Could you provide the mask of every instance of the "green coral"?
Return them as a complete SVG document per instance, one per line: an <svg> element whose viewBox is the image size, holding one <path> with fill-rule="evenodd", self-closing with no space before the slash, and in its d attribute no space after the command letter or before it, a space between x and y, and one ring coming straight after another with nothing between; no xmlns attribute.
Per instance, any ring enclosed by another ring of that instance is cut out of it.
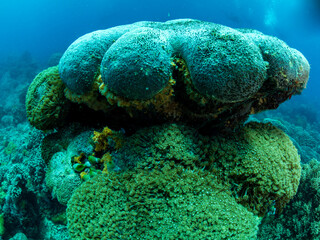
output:
<svg viewBox="0 0 320 240"><path fill-rule="evenodd" d="M51 219L53 223L58 224L67 225L67 221L66 212L64 211L59 213L58 213L52 216Z"/></svg>
<svg viewBox="0 0 320 240"><path fill-rule="evenodd" d="M3 235L5 231L4 222L4 218L3 214L0 214L0 236L2 236Z"/></svg>
<svg viewBox="0 0 320 240"><path fill-rule="evenodd" d="M116 168L124 171L101 174L87 181L77 189L68 203L67 215L70 234L75 239L109 238L113 237L127 239L156 239L162 236L167 239L252 239L256 236L259 217L264 215L268 209L276 208L277 213L292 198L296 191L300 175L300 159L290 139L280 130L268 124L250 123L236 133L208 137L201 135L195 129L181 125L171 124L142 129L125 140L121 148L110 153Z"/></svg>
<svg viewBox="0 0 320 240"><path fill-rule="evenodd" d="M300 162L300 158L296 149L287 135L283 132L270 124L250 123L236 133L208 137L200 135L196 130L188 127L174 124L158 127L149 128L139 131L127 140L122 149L117 153L113 155L113 159L120 165L134 166L138 163L143 164L147 167L154 167L156 161L172 160L188 168L195 168L204 169L217 174L222 178L229 180L232 184L232 189L238 201L242 203L252 211L262 216L272 204L276 205L277 211L280 211L289 200L293 197L297 190L301 171ZM122 163L124 158L126 163Z"/></svg>
<svg viewBox="0 0 320 240"><path fill-rule="evenodd" d="M10 155L16 151L17 147L14 142L9 142L7 146L5 147L4 152L6 155Z"/></svg>
<svg viewBox="0 0 320 240"><path fill-rule="evenodd" d="M230 179L238 201L255 213L263 216L273 203L279 212L294 196L298 188L301 171L300 160L297 150L289 138L284 132L270 124L253 123L253 122L235 134L224 137L217 136L212 138L208 152L210 152L208 167L219 171L223 177Z"/></svg>
<svg viewBox="0 0 320 240"><path fill-rule="evenodd" d="M49 130L61 125L69 109L68 106L68 100L65 98L64 93L65 86L64 85L60 78L57 65L42 71L37 75L29 87L26 98L26 108L28 120L32 125L41 130Z"/></svg>
<svg viewBox="0 0 320 240"><path fill-rule="evenodd" d="M314 159L307 164L302 165L302 171L300 183L297 193L290 203L286 206L281 215L269 215L265 217L260 228L258 236L258 240L279 239L290 239L292 240L309 239L313 240L320 239L320 167L320 163Z"/></svg>
<svg viewBox="0 0 320 240"><path fill-rule="evenodd" d="M200 171L187 170L181 167L166 163L161 169L147 170L138 169L121 173L111 173L107 175L101 175L87 181L77 189L68 204L67 212L68 220L68 228L72 239L252 239L256 234L260 220L244 207L236 202L227 187L210 174Z"/></svg>

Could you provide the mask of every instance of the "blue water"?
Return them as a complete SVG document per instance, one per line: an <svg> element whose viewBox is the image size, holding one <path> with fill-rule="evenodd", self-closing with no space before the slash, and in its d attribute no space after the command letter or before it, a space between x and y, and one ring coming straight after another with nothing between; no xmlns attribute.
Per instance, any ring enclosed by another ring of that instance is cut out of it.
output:
<svg viewBox="0 0 320 240"><path fill-rule="evenodd" d="M96 0L87 1L81 0L73 0L65 1L61 0L53 1L45 0L41 1L35 0L26 1L22 0L0 1L0 61L10 55L19 54L24 51L28 50L37 61L46 61L52 53L63 52L75 39L84 34L99 29L105 29L110 27L144 20L153 21L163 21L180 18L191 18L218 23L232 27L253 28L261 31L266 34L274 35L285 41L288 45L301 51L308 59L312 68L309 86L305 94L315 95L319 87L317 79L320 75L320 71L317 67L320 63L320 5L318 0L233 0L227 1L223 0L215 1L206 0L194 1L189 0L181 1L174 1L168 0L158 1L136 0L138 1Z"/></svg>
<svg viewBox="0 0 320 240"><path fill-rule="evenodd" d="M52 216L61 210L65 210L50 193L44 184L45 164L38 151L46 134L31 127L27 123L25 113L25 94L28 86L36 74L47 67L54 54L64 52L72 42L84 34L97 30L140 21L165 21L182 18L189 18L222 24L234 28L248 28L257 29L265 34L275 36L286 42L290 47L295 48L305 55L311 66L310 76L307 88L298 96L294 96L275 111L268 111L253 117L249 120L270 122L288 134L300 154L302 163L309 163L312 159L320 161L320 80L320 0L314 0L172 0L153 1L147 0L123 1L111 0L0 0L0 240L8 239L17 233L22 232L28 236L38 236L39 229L35 228L44 214L40 213L48 204L48 215ZM1 215L5 216L7 229L3 239L1 236ZM314 164L314 176L320 176L320 166ZM319 213L309 218L316 223L320 222ZM288 221L288 226L283 225L293 233L294 224ZM297 218L308 215L310 211L297 213ZM313 236L320 237L320 227L317 231L313 230ZM57 239L41 232L44 239ZM285 233L278 234L282 237L272 239L294 239L289 237L284 238ZM304 179L307 190L313 184ZM307 229L311 225L305 224L296 229ZM274 231L267 228L263 231L272 235ZM64 226L59 236L67 232L66 227ZM311 201L308 195L306 206ZM41 229L50 229L49 224ZM57 205L62 209L53 209ZM295 215L287 211L288 216ZM26 181L32 175L30 182Z"/></svg>

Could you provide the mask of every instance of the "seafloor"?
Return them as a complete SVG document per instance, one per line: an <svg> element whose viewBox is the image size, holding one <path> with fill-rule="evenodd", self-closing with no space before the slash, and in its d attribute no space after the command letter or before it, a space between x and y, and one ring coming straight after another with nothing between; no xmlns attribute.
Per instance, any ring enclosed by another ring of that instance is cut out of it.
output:
<svg viewBox="0 0 320 240"><path fill-rule="evenodd" d="M43 132L36 129L27 122L25 108L25 98L28 87L35 75L43 69L57 64L60 55L55 53L46 65L35 62L29 52L24 54L6 59L0 66L0 87L1 91L0 98L0 239L62 239L70 239L66 224L66 206L60 203L64 201L56 188L54 195L51 184L46 177L46 173L50 167L47 163L52 154L44 151L45 139L51 139L50 145L52 152L63 154L70 154L68 147L75 140L63 141L51 141L57 133L53 131ZM277 110L264 112L250 117L250 121L266 122L271 123L285 132L291 139L301 156L302 172L298 192L281 213L277 214L271 211L264 218L259 228L258 239L320 239L320 162L320 127L318 110L320 106L307 100L302 96L297 96L280 106ZM68 128L69 136L83 130L81 125L74 125ZM52 181L60 181L58 176Z"/></svg>

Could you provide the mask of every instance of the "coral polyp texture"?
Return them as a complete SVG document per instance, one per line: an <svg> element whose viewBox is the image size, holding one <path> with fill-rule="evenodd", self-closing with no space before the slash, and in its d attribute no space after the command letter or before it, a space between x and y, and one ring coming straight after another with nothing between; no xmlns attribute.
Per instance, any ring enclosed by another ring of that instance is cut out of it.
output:
<svg viewBox="0 0 320 240"><path fill-rule="evenodd" d="M95 111L101 111L108 115L115 115L110 112L117 108L126 113L125 118L131 118L147 121L157 118L158 122L179 121L198 127L208 125L234 128L245 121L249 114L276 108L283 102L295 94L300 94L307 84L310 68L308 62L300 52L290 47L281 40L254 30L246 29L235 29L218 24L189 19L180 19L166 22L140 22L92 32L81 37L71 44L60 59L59 66L59 73L62 81L66 86L65 97L71 101L80 104L84 104Z"/></svg>
<svg viewBox="0 0 320 240"><path fill-rule="evenodd" d="M51 67L43 71L37 75L29 87L26 98L26 104L27 116L30 123L37 128L41 130L46 130L51 129L58 126L62 124L65 117L69 109L69 103L70 101L66 99L64 95L64 91L65 87L59 76L58 67Z"/></svg>
<svg viewBox="0 0 320 240"><path fill-rule="evenodd" d="M69 203L68 210L68 225L70 234L73 239L253 239L258 229L259 218L235 201L230 192L223 187L214 177L199 171L192 171L177 167L177 168L167 166L162 170L152 170L129 171L122 174L111 174L97 177L83 184L75 193Z"/></svg>
<svg viewBox="0 0 320 240"><path fill-rule="evenodd" d="M77 189L68 203L67 213L69 231L73 239L205 239L255 239L260 219L270 209L281 210L297 191L301 171L299 154L288 137L279 129L267 124L249 123L238 133L210 137L200 135L194 128L173 124L142 129L124 140L124 144L118 149L108 153L118 171L112 171L89 180Z"/></svg>
<svg viewBox="0 0 320 240"><path fill-rule="evenodd" d="M301 173L300 158L288 135L272 125L246 121L251 114L275 108L295 94L300 94L307 84L310 68L308 62L302 54L277 38L249 29L233 29L222 25L190 19L181 19L165 22L141 22L88 33L73 42L60 59L59 66L45 70L38 75L29 88L27 99L28 118L31 124L42 130L56 129L59 134L44 139L42 153L48 165L46 180L47 187L60 204L67 205L68 231L73 239L255 239L261 219L267 213L278 214L296 193ZM79 124L79 137L66 138L63 133L74 124Z"/></svg>

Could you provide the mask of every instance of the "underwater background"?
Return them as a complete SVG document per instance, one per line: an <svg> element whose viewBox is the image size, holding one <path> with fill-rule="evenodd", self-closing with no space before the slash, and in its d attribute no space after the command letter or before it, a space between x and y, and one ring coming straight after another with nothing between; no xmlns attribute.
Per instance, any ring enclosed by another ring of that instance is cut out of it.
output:
<svg viewBox="0 0 320 240"><path fill-rule="evenodd" d="M162 22L175 19L188 18L217 23L234 28L246 28L255 29L265 34L275 36L301 52L309 62L311 67L309 81L306 88L301 95L295 95L289 100L281 104L278 109L266 111L249 116L251 122L270 123L287 134L297 149L301 159L302 169L300 183L296 196L288 203L281 213L276 213L272 209L264 216L258 230L257 239L320 239L320 101L319 97L320 85L320 2L316 0L250 0L211 1L207 0L161 1L72 0L64 1L10 0L12 1L0 1L0 239L71 239L67 229L66 204L70 197L63 198L66 193L81 183L75 182L64 185L63 178L64 170L50 175L52 168L64 168L63 164L54 166L49 163L55 152L70 158L74 156L76 148L83 143L83 139L88 139L93 131L102 130L91 126L73 125L61 131L39 131L27 121L25 101L28 88L35 76L44 69L58 65L60 58L69 45L82 35L93 31L141 21L157 21ZM88 152L93 151L93 147L88 143L80 148ZM118 237L111 237L105 239L126 239ZM196 239L191 236L184 239ZM57 189L59 185L65 189Z"/></svg>

